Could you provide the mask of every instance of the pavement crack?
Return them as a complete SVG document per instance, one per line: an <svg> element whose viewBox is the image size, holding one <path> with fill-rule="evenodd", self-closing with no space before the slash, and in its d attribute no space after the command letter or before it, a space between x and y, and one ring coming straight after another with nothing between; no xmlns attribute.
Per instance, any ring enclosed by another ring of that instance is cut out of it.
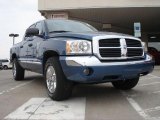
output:
<svg viewBox="0 0 160 120"><path fill-rule="evenodd" d="M32 117L31 116L35 114L35 113L39 108L45 101L45 99L41 104L40 103L34 112L31 112L30 117L29 115L28 120Z"/></svg>

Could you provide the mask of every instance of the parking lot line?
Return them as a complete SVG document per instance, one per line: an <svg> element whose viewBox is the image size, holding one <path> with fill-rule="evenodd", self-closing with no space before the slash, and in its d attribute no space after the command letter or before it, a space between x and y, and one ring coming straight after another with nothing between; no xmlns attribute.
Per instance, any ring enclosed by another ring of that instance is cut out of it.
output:
<svg viewBox="0 0 160 120"><path fill-rule="evenodd" d="M7 90L2 91L1 90L0 95L6 94L4 93L8 93L16 89L24 86L34 81L32 80L33 81L26 82L18 85Z"/></svg>
<svg viewBox="0 0 160 120"><path fill-rule="evenodd" d="M85 114L86 98L82 97L83 98L73 98L68 100L62 101L56 102L58 101L54 101L49 98L34 98L30 99L30 100L20 107L18 109L7 116L6 115L5 119L9 119L9 120L13 119L32 120L63 120L84 120L85 118Z"/></svg>
<svg viewBox="0 0 160 120"><path fill-rule="evenodd" d="M153 79L160 79L160 77L152 74L148 74L147 76L143 77L142 76L140 80L144 80Z"/></svg>
<svg viewBox="0 0 160 120"><path fill-rule="evenodd" d="M35 99L31 99L26 103L24 104L20 107L14 112L10 114L6 117L4 118L7 119L29 119L30 116L36 111L40 104L44 103L42 102L47 98L33 98Z"/></svg>
<svg viewBox="0 0 160 120"><path fill-rule="evenodd" d="M160 106L157 106L157 107L146 109L143 111L148 112L159 111L160 110Z"/></svg>
<svg viewBox="0 0 160 120"><path fill-rule="evenodd" d="M152 83L144 84L143 84L136 85L140 87L152 85L160 84L160 82L150 82Z"/></svg>
<svg viewBox="0 0 160 120"><path fill-rule="evenodd" d="M152 74L148 74L153 77L160 78L160 77Z"/></svg>
<svg viewBox="0 0 160 120"><path fill-rule="evenodd" d="M137 112L139 115L145 119L149 119L151 117L149 115L144 112L144 111L134 99L132 98L127 97L127 99L128 101Z"/></svg>
<svg viewBox="0 0 160 120"><path fill-rule="evenodd" d="M151 93L155 94L159 94L160 92L160 91L155 91Z"/></svg>

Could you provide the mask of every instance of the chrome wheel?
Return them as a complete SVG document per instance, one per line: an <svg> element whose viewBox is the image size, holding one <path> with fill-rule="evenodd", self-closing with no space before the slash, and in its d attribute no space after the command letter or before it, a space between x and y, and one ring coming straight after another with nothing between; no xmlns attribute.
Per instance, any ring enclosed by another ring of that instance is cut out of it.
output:
<svg viewBox="0 0 160 120"><path fill-rule="evenodd" d="M45 66L44 72L45 80L45 84L47 91L47 92L49 96L50 97L54 100L58 101L66 99L71 96L72 92L72 88L73 88L72 82L68 81L65 76L62 69L61 68L61 67L58 56L56 57L51 57L47 59Z"/></svg>
<svg viewBox="0 0 160 120"><path fill-rule="evenodd" d="M56 89L57 83L55 70L53 66L48 66L46 73L46 79L47 87L50 93L54 93Z"/></svg>
<svg viewBox="0 0 160 120"><path fill-rule="evenodd" d="M14 78L16 75L16 66L14 62L13 64L13 69L12 70Z"/></svg>

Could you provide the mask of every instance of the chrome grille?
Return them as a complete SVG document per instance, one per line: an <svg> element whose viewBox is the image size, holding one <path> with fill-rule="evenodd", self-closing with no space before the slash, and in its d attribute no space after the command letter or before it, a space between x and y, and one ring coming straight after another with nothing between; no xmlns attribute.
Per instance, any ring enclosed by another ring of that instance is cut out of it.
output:
<svg viewBox="0 0 160 120"><path fill-rule="evenodd" d="M141 42L137 41L139 40L126 39L125 38L127 46L128 47L141 47Z"/></svg>
<svg viewBox="0 0 160 120"><path fill-rule="evenodd" d="M127 49L128 53L127 51L127 56L129 57L142 56L143 54L143 49L141 48L133 49L135 48L129 48Z"/></svg>
<svg viewBox="0 0 160 120"><path fill-rule="evenodd" d="M99 54L102 59L124 59L129 58L140 57L142 58L144 53L143 48L141 44L141 41L132 39L117 38L115 39L100 39L99 42Z"/></svg>
<svg viewBox="0 0 160 120"><path fill-rule="evenodd" d="M99 49L100 51L101 56L104 57L121 57L121 49L119 48L107 48L103 49Z"/></svg>
<svg viewBox="0 0 160 120"><path fill-rule="evenodd" d="M99 42L99 47L120 47L120 43L119 39L104 39Z"/></svg>

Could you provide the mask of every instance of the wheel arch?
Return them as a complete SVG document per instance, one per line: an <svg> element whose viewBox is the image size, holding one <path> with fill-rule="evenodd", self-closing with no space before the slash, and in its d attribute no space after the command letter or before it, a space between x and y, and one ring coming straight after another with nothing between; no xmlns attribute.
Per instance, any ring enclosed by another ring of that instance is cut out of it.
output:
<svg viewBox="0 0 160 120"><path fill-rule="evenodd" d="M12 63L14 59L18 57L17 56L16 53L13 53L11 57L11 61Z"/></svg>
<svg viewBox="0 0 160 120"><path fill-rule="evenodd" d="M43 68L43 73L44 75L44 70L46 62L48 59L49 58L54 56L59 57L59 56L58 52L51 50L47 50L49 51L45 51L43 55L43 62L42 60L43 64L42 62Z"/></svg>

